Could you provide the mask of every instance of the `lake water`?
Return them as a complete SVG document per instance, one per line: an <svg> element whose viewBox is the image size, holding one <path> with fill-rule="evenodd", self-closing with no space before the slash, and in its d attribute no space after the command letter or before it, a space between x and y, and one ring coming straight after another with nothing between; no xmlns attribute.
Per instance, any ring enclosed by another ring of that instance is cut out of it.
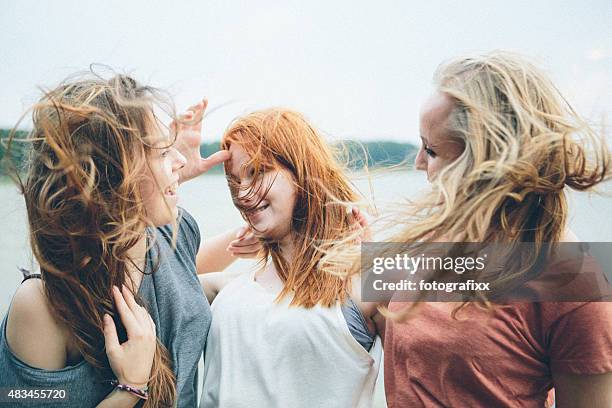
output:
<svg viewBox="0 0 612 408"><path fill-rule="evenodd" d="M0 183L0 218L3 228L0 238L0 258L2 262L2 273L0 277L0 316L5 314L13 292L21 280L21 273L17 270L18 266L32 268L31 256L28 246L27 227L23 199L13 184L7 181ZM240 226L243 222L238 212L232 205L225 178L221 174L203 176L182 186L180 190L180 204L193 214L199 225L204 239L232 228ZM609 196L573 192L569 194L571 210L570 226L583 241L612 241L612 200L609 195L612 190L610 183L606 187ZM397 202L404 198L414 197L427 186L424 174L411 172L377 174L369 179L362 177L353 177L353 181L364 195L373 196L379 212L383 214L388 212L393 202ZM249 268L254 264L250 261L240 260L229 268L236 270Z"/></svg>

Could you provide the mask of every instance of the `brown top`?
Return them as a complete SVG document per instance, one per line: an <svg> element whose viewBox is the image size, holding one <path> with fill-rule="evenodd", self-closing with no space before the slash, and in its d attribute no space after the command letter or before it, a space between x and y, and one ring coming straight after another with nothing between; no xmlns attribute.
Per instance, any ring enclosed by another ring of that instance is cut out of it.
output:
<svg viewBox="0 0 612 408"><path fill-rule="evenodd" d="M388 318L385 337L385 388L389 407L496 406L543 407L548 391L552 386L552 371L580 374L597 374L612 372L612 302L552 303L519 303L497 307L492 313L472 305L460 312L455 320L450 316L457 303L422 303L416 315L405 323L395 323ZM390 302L389 309L396 312L408 304Z"/></svg>

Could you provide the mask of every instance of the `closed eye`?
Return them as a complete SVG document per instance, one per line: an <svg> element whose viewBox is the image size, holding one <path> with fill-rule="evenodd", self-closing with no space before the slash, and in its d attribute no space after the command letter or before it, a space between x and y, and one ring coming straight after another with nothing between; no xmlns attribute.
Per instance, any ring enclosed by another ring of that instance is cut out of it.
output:
<svg viewBox="0 0 612 408"><path fill-rule="evenodd" d="M246 169L246 177L251 179L259 175L263 175L264 174L266 170L264 166L260 166L259 171L256 171L256 169L254 167L250 166Z"/></svg>

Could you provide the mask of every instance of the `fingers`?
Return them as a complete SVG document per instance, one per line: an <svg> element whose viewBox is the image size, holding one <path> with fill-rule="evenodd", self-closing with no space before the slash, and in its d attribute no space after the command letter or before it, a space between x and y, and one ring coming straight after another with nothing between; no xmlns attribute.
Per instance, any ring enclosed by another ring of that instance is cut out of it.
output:
<svg viewBox="0 0 612 408"><path fill-rule="evenodd" d="M357 238L357 242L360 243L364 241L371 241L371 233L369 227L369 223L367 219L363 214L358 207L354 207L350 210L353 216L357 222L358 226L361 230L360 237Z"/></svg>
<svg viewBox="0 0 612 408"><path fill-rule="evenodd" d="M136 302L134 297L131 291L130 292L124 284L122 287L122 293L124 298L130 309L136 318L140 325L140 326L145 328L149 326L148 319L149 315L145 308L141 306Z"/></svg>
<svg viewBox="0 0 612 408"><path fill-rule="evenodd" d="M131 311L135 314L139 313L139 309L140 307L136 302L133 296L132 292L129 291L125 285L122 285L122 294L127 304Z"/></svg>
<svg viewBox="0 0 612 408"><path fill-rule="evenodd" d="M170 124L171 130L176 131L179 125L181 129L190 128L201 128L201 125L204 114L208 104L208 100L204 99L198 103L188 108L187 111L181 114L174 120Z"/></svg>
<svg viewBox="0 0 612 408"><path fill-rule="evenodd" d="M230 247L237 248L243 248L254 246L260 247L261 245L259 240L251 230L249 226L244 226L239 229L236 235L236 239L230 242L228 246L228 250Z"/></svg>
<svg viewBox="0 0 612 408"><path fill-rule="evenodd" d="M259 244L254 244L252 245L240 247L233 246L229 245L227 249L232 255L237 256L253 256L257 255L262 248L263 247Z"/></svg>
<svg viewBox="0 0 612 408"><path fill-rule="evenodd" d="M105 343L105 346L107 353L112 353L119 346L119 342L117 333L115 325L109 314L105 314L103 318L103 331Z"/></svg>
<svg viewBox="0 0 612 408"><path fill-rule="evenodd" d="M229 244L235 244L239 246L244 245L249 245L258 242L258 240L255 235L251 230L251 228L248 224L238 229L236 234L236 238Z"/></svg>
<svg viewBox="0 0 612 408"><path fill-rule="evenodd" d="M214 153L206 158L201 159L199 171L203 173L209 170L213 167L224 162L230 158L231 156L230 152L226 150L221 150L215 153Z"/></svg>
<svg viewBox="0 0 612 408"><path fill-rule="evenodd" d="M249 230L249 226L242 226L237 232L235 237L238 239L244 237L248 230Z"/></svg>
<svg viewBox="0 0 612 408"><path fill-rule="evenodd" d="M155 336L156 334L156 326L154 321L150 315L151 314L147 313L148 320L150 329Z"/></svg>
<svg viewBox="0 0 612 408"><path fill-rule="evenodd" d="M355 217L359 224L362 228L366 228L370 225L369 224L365 216L363 215L358 207L353 207L352 209L352 213L354 217Z"/></svg>
<svg viewBox="0 0 612 408"><path fill-rule="evenodd" d="M203 99L199 103L188 108L187 112L183 115L187 121L188 121L192 124L198 124L202 121L205 111L207 107L208 103L207 99Z"/></svg>
<svg viewBox="0 0 612 408"><path fill-rule="evenodd" d="M249 227L244 227L239 230L238 235L244 232L246 232L237 239L231 241L227 248L227 251L231 252L233 256L248 257L253 257L257 255L262 248L262 244L258 239L253 232L251 232Z"/></svg>
<svg viewBox="0 0 612 408"><path fill-rule="evenodd" d="M119 289L115 286L113 286L113 295L116 307L119 313L121 320L127 331L128 337L132 337L140 333L140 325L134 314L126 302L123 295Z"/></svg>
<svg viewBox="0 0 612 408"><path fill-rule="evenodd" d="M192 106L188 108L188 112L193 112L194 115L200 114L204 115L203 114L206 109L208 104L208 100L205 98L197 104Z"/></svg>

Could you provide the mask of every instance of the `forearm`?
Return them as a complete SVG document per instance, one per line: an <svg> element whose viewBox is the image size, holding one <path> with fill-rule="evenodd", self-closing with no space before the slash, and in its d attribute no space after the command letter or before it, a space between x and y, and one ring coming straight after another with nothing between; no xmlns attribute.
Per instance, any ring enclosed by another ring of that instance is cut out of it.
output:
<svg viewBox="0 0 612 408"><path fill-rule="evenodd" d="M237 259L227 249L228 245L235 239L239 228L235 228L205 241L201 244L196 258L197 272L199 274L222 271L232 264Z"/></svg>
<svg viewBox="0 0 612 408"><path fill-rule="evenodd" d="M218 284L219 282L218 272L211 272L198 276L200 283L204 293L207 298L209 304L212 304L219 290Z"/></svg>
<svg viewBox="0 0 612 408"><path fill-rule="evenodd" d="M229 271L227 272L214 272L203 274L198 277L203 290L210 304L212 303L217 295L227 284L241 274L237 271Z"/></svg>

